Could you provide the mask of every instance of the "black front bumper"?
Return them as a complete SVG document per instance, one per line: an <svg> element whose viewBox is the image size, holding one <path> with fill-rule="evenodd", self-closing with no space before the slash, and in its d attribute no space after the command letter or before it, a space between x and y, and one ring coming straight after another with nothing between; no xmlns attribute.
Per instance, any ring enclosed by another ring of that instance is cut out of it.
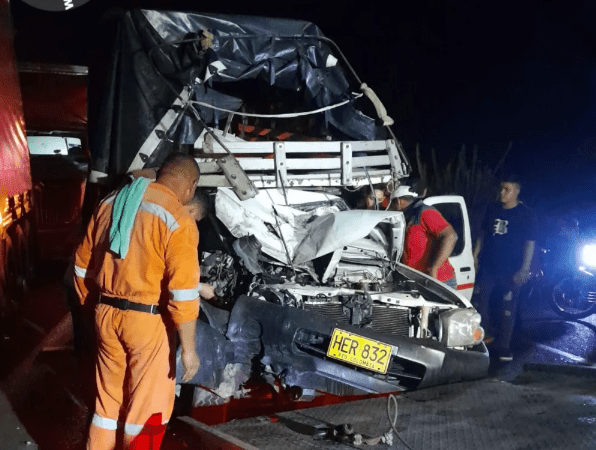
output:
<svg viewBox="0 0 596 450"><path fill-rule="evenodd" d="M240 327L249 318L260 324L263 353L261 362L275 373L282 375L286 384L309 389L337 391L338 386L350 387L346 392L386 393L407 390L460 381L478 379L487 375L489 364L489 355L483 343L467 350L453 350L432 339L419 339L383 334L355 326L342 324L301 309L277 305L250 297L243 296L239 298L232 312L228 333L236 327ZM334 327L391 345L395 348L387 373L381 374L326 357L326 350Z"/></svg>

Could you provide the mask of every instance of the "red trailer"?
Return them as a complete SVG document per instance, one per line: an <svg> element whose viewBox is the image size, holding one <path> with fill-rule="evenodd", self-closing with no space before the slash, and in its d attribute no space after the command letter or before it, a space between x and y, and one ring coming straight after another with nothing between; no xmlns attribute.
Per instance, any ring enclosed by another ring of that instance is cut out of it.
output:
<svg viewBox="0 0 596 450"><path fill-rule="evenodd" d="M32 202L32 186L29 154L26 137L22 103L14 47L14 36L8 0L0 0L0 176L0 317L6 317L17 303L19 297L25 290L31 271L30 256L33 249L33 236L34 222Z"/></svg>

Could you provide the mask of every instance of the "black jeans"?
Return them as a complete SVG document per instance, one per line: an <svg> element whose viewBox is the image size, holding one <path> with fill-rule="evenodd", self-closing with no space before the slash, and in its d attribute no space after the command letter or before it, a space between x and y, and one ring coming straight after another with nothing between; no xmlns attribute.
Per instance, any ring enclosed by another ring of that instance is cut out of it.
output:
<svg viewBox="0 0 596 450"><path fill-rule="evenodd" d="M513 282L513 274L505 274L483 273L481 272L476 281L477 303L476 307L482 318L481 324L485 330L487 335L494 337L495 341L495 347L500 350L508 351L510 347L517 311L521 287Z"/></svg>

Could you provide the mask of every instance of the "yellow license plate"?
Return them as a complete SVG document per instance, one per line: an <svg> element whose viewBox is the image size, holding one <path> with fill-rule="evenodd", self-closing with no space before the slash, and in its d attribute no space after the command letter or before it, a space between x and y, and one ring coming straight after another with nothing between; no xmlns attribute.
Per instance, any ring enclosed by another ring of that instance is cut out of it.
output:
<svg viewBox="0 0 596 450"><path fill-rule="evenodd" d="M386 374L392 353L392 346L336 328L333 331L327 352L327 356L361 367L377 372Z"/></svg>

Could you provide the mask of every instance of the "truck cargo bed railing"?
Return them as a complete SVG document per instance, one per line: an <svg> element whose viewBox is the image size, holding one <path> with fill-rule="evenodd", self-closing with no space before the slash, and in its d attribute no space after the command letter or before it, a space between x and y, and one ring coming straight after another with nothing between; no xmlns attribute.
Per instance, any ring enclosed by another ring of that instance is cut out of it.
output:
<svg viewBox="0 0 596 450"><path fill-rule="evenodd" d="M371 184L384 183L404 177L407 173L407 169L400 157L396 143L393 139L374 141L327 141L291 142L286 141L258 142L248 142L234 138L223 143L236 158L242 168L257 188L281 187L327 187L350 186L356 187ZM194 155L202 171L199 186L208 187L222 187L231 185L220 169L220 164L230 156L220 144L208 136Z"/></svg>

